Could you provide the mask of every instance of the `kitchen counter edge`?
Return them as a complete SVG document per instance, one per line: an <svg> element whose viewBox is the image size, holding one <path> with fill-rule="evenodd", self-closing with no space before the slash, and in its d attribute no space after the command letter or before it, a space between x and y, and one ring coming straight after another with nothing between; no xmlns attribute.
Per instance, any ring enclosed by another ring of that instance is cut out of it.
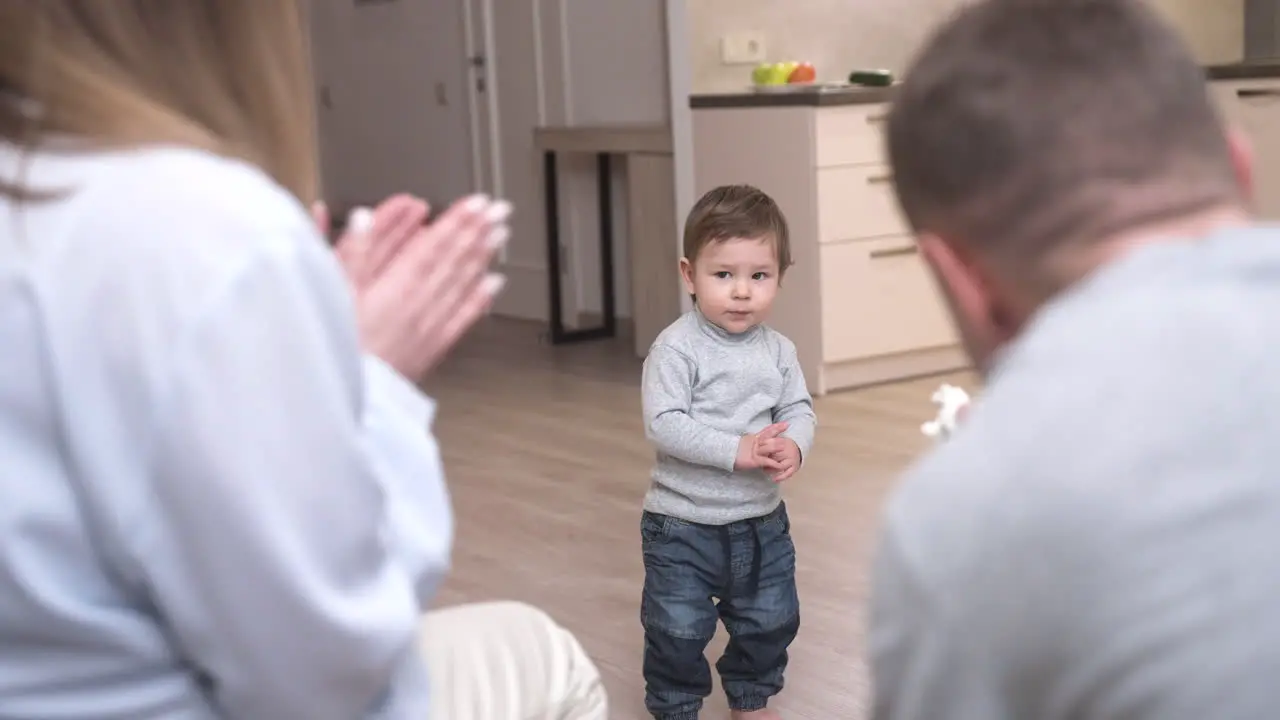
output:
<svg viewBox="0 0 1280 720"><path fill-rule="evenodd" d="M891 100L896 92L896 86L886 87L858 87L813 91L777 92L706 93L690 95L689 102L692 109L768 107L794 107L798 106L821 107L883 103ZM1273 62L1243 62L1209 65L1204 68L1207 80L1251 80L1280 79L1280 60Z"/></svg>

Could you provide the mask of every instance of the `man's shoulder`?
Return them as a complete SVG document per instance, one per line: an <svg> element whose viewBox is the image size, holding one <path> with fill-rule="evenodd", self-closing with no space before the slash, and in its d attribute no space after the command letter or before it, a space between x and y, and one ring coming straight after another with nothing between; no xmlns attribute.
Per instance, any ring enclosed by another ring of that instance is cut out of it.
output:
<svg viewBox="0 0 1280 720"><path fill-rule="evenodd" d="M1083 292L1048 309L1003 356L988 385L979 392L957 432L914 464L899 480L886 509L888 523L909 542L918 537L929 547L949 547L947 558L974 567L994 557L1006 558L1068 544L1084 553L1113 532L1159 520L1144 500L1158 486L1168 493L1186 486L1174 478L1228 474L1280 430L1222 433L1222 427L1238 427L1245 416L1272 417L1264 406L1280 395L1270 372L1261 371L1280 335L1256 337L1228 317L1222 294L1236 291L1191 285L1183 295L1152 282L1143 293L1118 287L1102 292ZM1231 477L1245 483L1247 467Z"/></svg>
<svg viewBox="0 0 1280 720"><path fill-rule="evenodd" d="M963 582L963 578L988 563L1027 560L1093 522L1129 464L1106 443L1120 448L1137 439L1124 433L1122 420L1109 416L1106 394L1116 392L1115 386L1089 384L1085 371L1073 370L1070 356L1046 357L1032 363L1021 356L976 396L962 423L950 438L931 448L903 473L885 505L885 523L902 544L904 552L940 581ZM946 554L932 551L946 547Z"/></svg>
<svg viewBox="0 0 1280 720"><path fill-rule="evenodd" d="M980 428L968 427L949 441L930 450L899 477L884 505L883 532L893 536L905 561L909 563L922 584L944 586L961 580L989 557L990 548L1003 544L997 537L1016 534L1016 529L1008 527L1006 513L1027 489L1012 482L1014 462L997 454L984 453L984 443L974 436L982 432ZM946 553L936 551L945 547Z"/></svg>

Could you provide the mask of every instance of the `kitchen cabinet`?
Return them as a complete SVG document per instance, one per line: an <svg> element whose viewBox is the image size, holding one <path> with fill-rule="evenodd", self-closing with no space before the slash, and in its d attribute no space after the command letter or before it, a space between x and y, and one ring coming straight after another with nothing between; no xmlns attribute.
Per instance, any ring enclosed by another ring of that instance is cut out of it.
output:
<svg viewBox="0 0 1280 720"><path fill-rule="evenodd" d="M1253 151L1254 193L1255 210L1261 219L1269 221L1280 221L1280 77L1270 78L1230 80L1217 80L1210 83L1211 94L1224 118L1242 132L1248 139Z"/></svg>
<svg viewBox="0 0 1280 720"><path fill-rule="evenodd" d="M786 272L770 324L795 342L810 389L815 394L961 369L969 366L935 281L923 262L898 210L883 147L883 124L893 88L802 95L710 94L691 98L693 112L695 188L697 195L719 184L752 183L772 195L789 218L794 266ZM1255 209L1262 220L1280 222L1280 67L1266 72L1252 67L1232 65L1209 68L1211 95L1226 119L1246 134L1254 153Z"/></svg>
<svg viewBox="0 0 1280 720"><path fill-rule="evenodd" d="M842 97L814 98L810 105L798 98L773 101L743 98L744 105L701 108L694 102L695 191L698 195L720 184L749 183L772 195L788 218L794 266L787 271L769 324L795 342L810 391L816 394L961 369L968 365L940 292L897 208L890 171L884 156L882 134L888 99L864 103L865 95L854 92Z"/></svg>

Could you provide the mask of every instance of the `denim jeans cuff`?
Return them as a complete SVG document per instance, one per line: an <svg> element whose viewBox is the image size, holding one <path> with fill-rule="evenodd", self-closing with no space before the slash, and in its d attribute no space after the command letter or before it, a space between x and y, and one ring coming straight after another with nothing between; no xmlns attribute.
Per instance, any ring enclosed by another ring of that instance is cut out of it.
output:
<svg viewBox="0 0 1280 720"><path fill-rule="evenodd" d="M699 720L699 711L687 711L673 714L667 714L655 716L658 720Z"/></svg>
<svg viewBox="0 0 1280 720"><path fill-rule="evenodd" d="M729 702L731 710L742 712L749 712L763 709L767 707L768 697L759 695L749 695L751 696L734 697L729 699Z"/></svg>

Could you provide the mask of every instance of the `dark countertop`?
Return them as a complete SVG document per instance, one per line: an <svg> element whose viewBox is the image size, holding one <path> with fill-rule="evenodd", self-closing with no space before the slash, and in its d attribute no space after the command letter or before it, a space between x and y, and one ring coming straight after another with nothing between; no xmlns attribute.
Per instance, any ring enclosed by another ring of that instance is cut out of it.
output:
<svg viewBox="0 0 1280 720"><path fill-rule="evenodd" d="M1205 67L1206 74L1209 80L1241 80L1280 79L1280 58L1272 61L1264 62L1257 61L1251 62L1240 62L1212 65Z"/></svg>
<svg viewBox="0 0 1280 720"><path fill-rule="evenodd" d="M739 93L697 94L690 96L690 107L694 109L718 108L774 107L812 106L817 107L883 103L891 99L895 91L893 87L843 87L828 90L809 89L790 92L758 92L747 90Z"/></svg>
<svg viewBox="0 0 1280 720"><path fill-rule="evenodd" d="M690 108L696 109L766 107L792 107L799 106L822 107L883 103L892 100L896 87L871 88L853 87L840 87L834 89L785 92L756 92L748 90L734 93L695 94L690 96ZM1247 80L1280 79L1280 59L1269 62L1240 62L1211 65L1204 68L1208 80Z"/></svg>

